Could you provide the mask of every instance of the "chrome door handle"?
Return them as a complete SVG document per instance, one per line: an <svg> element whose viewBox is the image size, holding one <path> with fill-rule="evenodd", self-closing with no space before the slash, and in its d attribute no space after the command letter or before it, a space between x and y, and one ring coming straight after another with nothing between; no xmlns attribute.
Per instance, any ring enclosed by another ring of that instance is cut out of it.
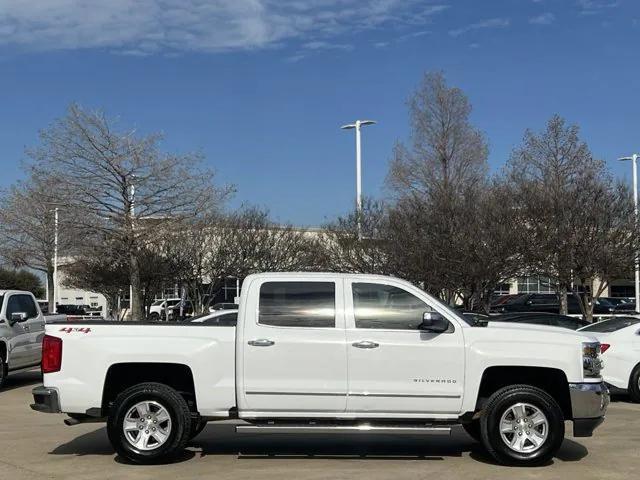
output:
<svg viewBox="0 0 640 480"><path fill-rule="evenodd" d="M28 332L30 331L30 329L29 325L25 325L24 324L23 329Z"/></svg>
<svg viewBox="0 0 640 480"><path fill-rule="evenodd" d="M252 346L256 346L265 347L271 346L275 344L275 342L268 339L255 339L257 340L252 340L248 341L248 344Z"/></svg>
<svg viewBox="0 0 640 480"><path fill-rule="evenodd" d="M375 342L371 341L361 341L359 342L355 342L351 345L357 348L368 349L376 348L379 347L379 344Z"/></svg>

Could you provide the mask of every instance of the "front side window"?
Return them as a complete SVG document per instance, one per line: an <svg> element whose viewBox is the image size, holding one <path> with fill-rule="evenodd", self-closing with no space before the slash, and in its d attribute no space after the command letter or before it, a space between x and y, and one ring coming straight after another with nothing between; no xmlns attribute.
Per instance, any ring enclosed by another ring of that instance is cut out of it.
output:
<svg viewBox="0 0 640 480"><path fill-rule="evenodd" d="M19 294L17 295L11 295L8 300L6 314L7 319L11 319L12 313L25 313L28 319L37 317L38 313L37 308L33 300L30 296L26 295Z"/></svg>
<svg viewBox="0 0 640 480"><path fill-rule="evenodd" d="M394 286L381 284L363 283L352 283L355 324L356 328L408 330L417 330L423 319L424 312L433 311L427 304L409 292Z"/></svg>
<svg viewBox="0 0 640 480"><path fill-rule="evenodd" d="M259 299L259 323L263 325L286 327L331 328L335 327L335 282L302 282L288 281L286 282L266 282L261 285Z"/></svg>

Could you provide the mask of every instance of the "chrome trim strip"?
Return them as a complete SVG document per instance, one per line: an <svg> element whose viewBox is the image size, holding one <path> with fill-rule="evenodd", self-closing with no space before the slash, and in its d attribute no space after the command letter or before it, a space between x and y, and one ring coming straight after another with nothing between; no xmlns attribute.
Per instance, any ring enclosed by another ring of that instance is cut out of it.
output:
<svg viewBox="0 0 640 480"><path fill-rule="evenodd" d="M384 393L378 393L356 392L351 392L347 395L355 397L378 397L401 398L449 398L454 399L461 398L461 395L443 395L421 394L406 394Z"/></svg>
<svg viewBox="0 0 640 480"><path fill-rule="evenodd" d="M420 435L450 435L451 431L451 427L401 427L397 426L391 427L365 425L343 426L315 426L303 425L299 426L291 425L240 425L236 426L236 433L255 433L298 434L339 433L374 434L378 433L383 434L398 434L405 435L409 434Z"/></svg>
<svg viewBox="0 0 640 480"><path fill-rule="evenodd" d="M248 395L268 395L303 396L345 396L346 398L347 393L325 392L274 392L252 391L246 391L245 394Z"/></svg>
<svg viewBox="0 0 640 480"><path fill-rule="evenodd" d="M443 398L456 399L461 398L461 395L442 395L420 394L406 394L384 393L352 392L347 393L327 392L279 392L257 391L246 391L245 395L274 395L297 396L340 396L363 397L376 397L399 398Z"/></svg>

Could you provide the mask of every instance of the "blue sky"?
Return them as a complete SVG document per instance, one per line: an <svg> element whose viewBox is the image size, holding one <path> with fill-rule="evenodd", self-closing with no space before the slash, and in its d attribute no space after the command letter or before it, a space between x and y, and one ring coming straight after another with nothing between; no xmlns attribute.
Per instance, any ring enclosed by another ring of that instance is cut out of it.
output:
<svg viewBox="0 0 640 480"><path fill-rule="evenodd" d="M363 131L363 188L366 195L384 197L384 179L394 143L408 136L406 101L425 71L443 70L450 83L464 89L474 106L472 120L489 137L491 167L499 170L527 128L540 129L554 112L581 126L582 133L596 155L608 161L615 174L630 181L630 166L617 163L614 158L640 150L640 0L299 0L291 1L261 0L50 0L46 2L0 0L0 188L20 178L24 147L37 143L37 132L63 114L69 102L102 109L143 132L162 131L167 135L163 147L170 151L201 151L221 182L235 184L238 190L230 207L246 203L268 207L278 221L315 226L352 208L354 193L354 138L338 127L357 118L373 118L380 123Z"/></svg>

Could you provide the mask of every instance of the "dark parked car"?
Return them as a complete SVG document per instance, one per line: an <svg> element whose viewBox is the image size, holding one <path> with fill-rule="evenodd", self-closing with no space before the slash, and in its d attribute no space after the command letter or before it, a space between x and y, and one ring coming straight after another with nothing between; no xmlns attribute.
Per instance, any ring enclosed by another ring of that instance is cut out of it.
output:
<svg viewBox="0 0 640 480"><path fill-rule="evenodd" d="M87 310L84 305L63 304L61 305L57 305L56 310L58 314L64 314L74 316L83 316L87 315Z"/></svg>
<svg viewBox="0 0 640 480"><path fill-rule="evenodd" d="M580 318L561 315L553 313L522 312L520 313L512 313L494 316L490 317L490 321L508 322L517 323L522 323L553 326L574 330L591 324L590 323Z"/></svg>
<svg viewBox="0 0 640 480"><path fill-rule="evenodd" d="M635 302L632 302L628 303L621 303L615 306L613 312L614 313L616 314L621 313L636 313L637 311Z"/></svg>
<svg viewBox="0 0 640 480"><path fill-rule="evenodd" d="M557 294L536 293L532 293L519 296L510 301L498 306L494 311L501 312L541 312L554 313L558 314L560 310L560 303ZM605 300L600 298L594 301L594 314L611 314L614 310L614 306ZM574 295L567 295L568 314L582 314L578 300Z"/></svg>
<svg viewBox="0 0 640 480"><path fill-rule="evenodd" d="M239 305L234 303L216 303L209 307L210 312L221 310L238 310Z"/></svg>
<svg viewBox="0 0 640 480"><path fill-rule="evenodd" d="M624 297L600 297L600 299L604 300L616 307L619 305L633 303L633 301L628 299Z"/></svg>

